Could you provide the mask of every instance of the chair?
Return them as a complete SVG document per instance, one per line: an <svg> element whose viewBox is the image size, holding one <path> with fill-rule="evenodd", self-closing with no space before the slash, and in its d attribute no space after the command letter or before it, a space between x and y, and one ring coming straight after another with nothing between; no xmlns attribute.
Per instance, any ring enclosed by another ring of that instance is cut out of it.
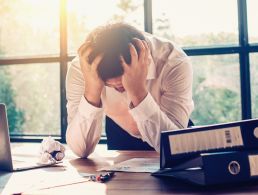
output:
<svg viewBox="0 0 258 195"><path fill-rule="evenodd" d="M119 126L110 118L106 116L106 125L105 127L107 139L107 145L109 150L155 150L145 142L144 142L140 139L135 138L125 131ZM190 127L194 125L192 121L190 119L187 126Z"/></svg>

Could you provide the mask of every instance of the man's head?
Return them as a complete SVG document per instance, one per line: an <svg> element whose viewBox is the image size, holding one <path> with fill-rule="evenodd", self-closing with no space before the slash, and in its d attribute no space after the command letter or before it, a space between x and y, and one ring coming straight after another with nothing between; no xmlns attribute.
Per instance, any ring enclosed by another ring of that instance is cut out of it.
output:
<svg viewBox="0 0 258 195"><path fill-rule="evenodd" d="M134 45L138 53L139 53L139 49L136 44L135 45L132 38L137 38L141 40L145 40L145 38L141 32L135 28L127 24L121 23L117 23L115 24L111 24L104 26L99 27L90 33L86 40L89 44L93 50L89 57L89 63L92 63L96 56L97 56L103 52L104 56L99 65L97 70L100 78L109 86L116 88L119 91L123 91L123 86L121 85L120 78L123 74L124 71L120 59L121 54L129 65L131 62L131 58L128 44L131 43Z"/></svg>

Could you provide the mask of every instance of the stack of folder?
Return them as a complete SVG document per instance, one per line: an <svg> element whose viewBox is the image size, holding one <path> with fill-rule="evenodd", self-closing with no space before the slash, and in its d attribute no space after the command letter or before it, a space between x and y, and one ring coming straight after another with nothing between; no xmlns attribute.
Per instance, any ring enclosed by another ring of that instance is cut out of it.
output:
<svg viewBox="0 0 258 195"><path fill-rule="evenodd" d="M154 176L162 176L178 178L195 184L204 185L212 185L243 182L258 179L258 119L253 119L236 122L192 128L181 130L166 131L161 133L160 160L160 170L151 174Z"/></svg>

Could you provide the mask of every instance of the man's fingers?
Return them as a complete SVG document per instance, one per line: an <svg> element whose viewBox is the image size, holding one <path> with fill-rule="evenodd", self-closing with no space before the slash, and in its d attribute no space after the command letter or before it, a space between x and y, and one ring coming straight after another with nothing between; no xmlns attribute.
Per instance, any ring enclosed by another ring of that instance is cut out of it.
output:
<svg viewBox="0 0 258 195"><path fill-rule="evenodd" d="M79 54L80 60L81 61L80 65L82 70L89 70L90 68L89 60L88 57L92 51L92 48L90 47L85 47L81 49L83 50L81 54Z"/></svg>
<svg viewBox="0 0 258 195"><path fill-rule="evenodd" d="M136 49L131 42L130 44L129 42L129 47L131 58L131 64L133 64L137 63L138 59L138 55Z"/></svg>
<svg viewBox="0 0 258 195"><path fill-rule="evenodd" d="M149 55L150 53L148 45L146 41L142 41L143 44L145 48L145 52L144 61L148 61Z"/></svg>
<svg viewBox="0 0 258 195"><path fill-rule="evenodd" d="M123 56L121 54L120 56L120 61L122 66L125 72L129 67L128 66L128 65L125 61Z"/></svg>
<svg viewBox="0 0 258 195"><path fill-rule="evenodd" d="M78 50L79 51L77 51L79 56L81 56L82 52L82 51L85 47L85 44L82 44Z"/></svg>
<svg viewBox="0 0 258 195"><path fill-rule="evenodd" d="M87 63L89 63L88 58L91 53L93 49L91 47L87 47L84 51L80 57L83 59L87 61Z"/></svg>
<svg viewBox="0 0 258 195"><path fill-rule="evenodd" d="M78 50L79 57L80 55L81 57L90 45L90 43L88 42L84 43L83 43Z"/></svg>
<svg viewBox="0 0 258 195"><path fill-rule="evenodd" d="M139 58L138 56L139 60L141 60L139 59L143 60L145 56L145 50L146 50L142 40L135 38L133 38L133 41L139 49L139 55L138 53Z"/></svg>
<svg viewBox="0 0 258 195"><path fill-rule="evenodd" d="M101 54L97 56L93 61L91 65L91 66L93 70L97 70L97 69L99 65L99 64L103 58L104 56L104 54Z"/></svg>
<svg viewBox="0 0 258 195"><path fill-rule="evenodd" d="M91 49L90 44L89 42L85 42L87 43L82 44L80 48L78 49L78 53L81 60L86 61L87 66L89 64L88 59L89 56L92 51L92 47Z"/></svg>

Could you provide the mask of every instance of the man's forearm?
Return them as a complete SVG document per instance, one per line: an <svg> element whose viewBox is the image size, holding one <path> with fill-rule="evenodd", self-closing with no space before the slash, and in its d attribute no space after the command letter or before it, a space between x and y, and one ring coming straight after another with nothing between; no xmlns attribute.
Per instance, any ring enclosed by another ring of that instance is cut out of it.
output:
<svg viewBox="0 0 258 195"><path fill-rule="evenodd" d="M101 100L100 96L98 97L99 96L94 96L86 94L84 94L84 96L86 100L87 101L89 101L87 102L94 106L100 108L101 106Z"/></svg>
<svg viewBox="0 0 258 195"><path fill-rule="evenodd" d="M159 151L160 141L160 134L162 130L174 129L178 129L178 128L168 117L160 108L151 95L151 94L148 93L147 95L141 103L136 107L130 110L130 113L136 122L143 141L145 141L150 145L155 148L156 151Z"/></svg>
<svg viewBox="0 0 258 195"><path fill-rule="evenodd" d="M66 137L67 143L75 154L76 154L80 157L86 157L93 151L95 146L98 142L100 138L102 130L103 109L95 107L86 101L84 97L82 96L81 100L78 106L76 113L71 116L71 111L75 109L72 108L73 105L68 105L68 126L66 134Z"/></svg>
<svg viewBox="0 0 258 195"><path fill-rule="evenodd" d="M100 108L101 106L101 90L95 89L91 89L91 90L87 88L85 88L84 96L85 98L88 102L89 103L94 106Z"/></svg>
<svg viewBox="0 0 258 195"><path fill-rule="evenodd" d="M137 106L143 101L146 96L147 96L148 92L146 89L142 89L144 90L139 90L139 92L134 94L130 94L132 95L129 94L129 99L130 99L133 105L133 107L136 107Z"/></svg>

